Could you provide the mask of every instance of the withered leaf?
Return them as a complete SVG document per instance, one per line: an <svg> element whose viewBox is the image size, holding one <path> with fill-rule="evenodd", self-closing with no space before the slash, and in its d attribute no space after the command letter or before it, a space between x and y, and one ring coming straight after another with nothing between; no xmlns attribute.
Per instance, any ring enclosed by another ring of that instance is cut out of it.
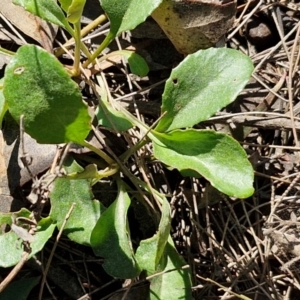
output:
<svg viewBox="0 0 300 300"><path fill-rule="evenodd" d="M3 16L7 19L22 32L30 37L36 41L44 48L48 51L52 53L52 44L57 32L58 27L54 24L50 24L36 16L35 16L28 12L22 7L13 4L11 0L1 0L0 12Z"/></svg>
<svg viewBox="0 0 300 300"><path fill-rule="evenodd" d="M161 4L152 14L152 16L160 26L169 38L178 51L184 54L194 53L200 49L205 49L216 45L233 24L235 18L236 8L236 0L223 1L221 0L164 0Z"/></svg>

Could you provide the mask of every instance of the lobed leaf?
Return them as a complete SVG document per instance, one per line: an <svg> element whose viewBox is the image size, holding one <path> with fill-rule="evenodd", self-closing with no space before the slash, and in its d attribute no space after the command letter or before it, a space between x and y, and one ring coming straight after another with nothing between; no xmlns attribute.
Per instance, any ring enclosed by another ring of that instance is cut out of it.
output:
<svg viewBox="0 0 300 300"><path fill-rule="evenodd" d="M193 170L200 174L210 181L213 186L222 192L230 196L241 198L247 198L253 194L253 184L254 172L245 152L241 146L232 138L225 134L209 130L200 130L190 129L188 130L176 130L169 133L162 133L152 132L155 138L148 136L153 140L154 152L154 156L166 164L180 170Z"/></svg>
<svg viewBox="0 0 300 300"><path fill-rule="evenodd" d="M80 144L84 144L84 140L88 134L91 128L91 118L88 113L87 106L83 103L81 94L77 85L69 76L67 72L56 58L41 48L33 45L25 45L20 47L16 54L11 60L5 71L4 84L4 95L9 107L9 112L18 123L22 114L24 117L24 123L25 131L40 143L52 144L56 144L68 142L74 142Z"/></svg>
<svg viewBox="0 0 300 300"><path fill-rule="evenodd" d="M205 50L201 50L193 54L187 56L172 72L170 77L165 84L165 89L163 94L161 112L163 116L154 130L161 132L165 132L180 128L191 127L200 122L206 120L224 107L233 102L249 80L253 70L253 65L249 57L235 50L224 48L212 48Z"/></svg>

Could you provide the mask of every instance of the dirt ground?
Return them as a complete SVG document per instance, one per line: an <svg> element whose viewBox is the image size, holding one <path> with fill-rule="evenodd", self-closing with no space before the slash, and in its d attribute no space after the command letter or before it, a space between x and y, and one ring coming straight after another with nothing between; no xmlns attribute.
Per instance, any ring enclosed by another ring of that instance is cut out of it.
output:
<svg viewBox="0 0 300 300"><path fill-rule="evenodd" d="M226 34L226 46L240 51L251 58L255 66L255 70L250 81L236 101L207 121L200 124L198 128L210 128L231 134L244 147L255 170L254 195L248 199L232 199L218 192L205 179L185 178L176 171L171 171L158 164L146 166L149 177L158 189L166 185L172 210L172 236L178 251L184 258L191 269L195 299L241 299L245 296L251 299L300 299L300 237L299 232L300 220L299 175L300 154L299 133L300 127L299 74L300 46L300 1L239 1L235 26ZM134 113L138 112L147 123L152 124L159 115L163 84L173 68L183 59L153 20L149 19L130 33L123 34L111 48L134 46L147 61L150 68L148 76L141 78L131 78L132 87L128 85L122 62L107 63L104 68L113 96L123 98L124 106ZM62 237L56 250L48 275L48 285L44 293L44 299L145 299L147 284L143 282L124 294L130 282L110 278L102 268L102 260L95 256L90 248L78 245ZM55 239L53 236L39 257L29 261L21 271L20 276L26 273L39 276L41 271L40 261L47 261ZM96 186L94 192L98 199L105 196L108 202L115 197L115 193L108 180ZM83 26L101 14L97 1L87 1ZM123 141L109 132L103 133L118 155L125 147ZM31 181L23 178L22 186L15 187L23 198L30 193ZM136 220L132 211L128 218L132 228L146 225ZM16 50L19 45L17 39L5 42L8 49ZM90 39L89 43L97 45L103 38L103 34ZM94 98L87 86L82 86L85 98ZM37 299L39 288L35 287L27 299ZM37 176L49 168L50 162L46 162L37 171ZM15 33L0 18L0 24L16 37ZM9 273L8 269L1 269L0 274L2 279ZM132 229L132 234L137 240L141 231ZM64 42L64 34L59 30L57 39ZM62 59L66 65L70 60L66 55ZM99 28L94 32L101 32L106 28ZM54 48L59 45L54 41ZM17 32L23 33L20 27ZM23 35L29 42L28 36Z"/></svg>

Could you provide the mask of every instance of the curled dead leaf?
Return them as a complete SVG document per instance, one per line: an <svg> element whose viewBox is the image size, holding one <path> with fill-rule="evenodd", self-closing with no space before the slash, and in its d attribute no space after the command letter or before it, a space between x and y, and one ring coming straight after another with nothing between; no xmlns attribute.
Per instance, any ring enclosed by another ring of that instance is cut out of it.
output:
<svg viewBox="0 0 300 300"><path fill-rule="evenodd" d="M178 51L184 54L194 53L200 49L205 49L216 45L224 35L232 26L234 22L236 10L236 0L223 1L221 0L164 0L158 8L152 13L152 17L160 26L169 38Z"/></svg>
<svg viewBox="0 0 300 300"><path fill-rule="evenodd" d="M21 31L36 41L44 48L48 51L52 53L52 44L55 37L58 29L58 25L51 24L28 12L21 6L14 5L12 0L1 0L0 11L1 14L9 21Z"/></svg>

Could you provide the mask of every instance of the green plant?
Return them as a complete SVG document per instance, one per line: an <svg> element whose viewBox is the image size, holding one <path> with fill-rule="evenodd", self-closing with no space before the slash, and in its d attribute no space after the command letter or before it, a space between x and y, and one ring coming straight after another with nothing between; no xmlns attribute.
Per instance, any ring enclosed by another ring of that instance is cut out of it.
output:
<svg viewBox="0 0 300 300"><path fill-rule="evenodd" d="M228 49L216 49L202 50L186 57L180 65L174 69L166 83L162 99L161 117L153 129L148 126L111 99L101 76L97 77L98 83L90 84L101 97L95 116L99 124L119 133L136 125L145 138L118 157L95 147L86 140L92 128L92 120L77 85L70 77L80 74L80 49L88 59L82 66L87 68L116 36L124 31L133 29L147 18L163 0L102 0L102 5L111 23L110 32L96 51L92 55L80 40L80 20L85 0L60 0L61 7L57 5L55 0L14 0L32 13L67 30L76 40L73 71L69 73L55 56L34 45L23 45L13 56L6 70L4 79L0 84L1 117L8 110L18 123L23 118L24 130L40 143L58 144L63 143L75 143L88 148L100 156L97 164L90 164L84 169L70 156L62 163L66 174L57 175L50 195L51 209L49 217L41 219L37 225L37 230L30 245L31 251L29 257L41 250L56 226L60 229L73 202L77 204L64 229L64 233L72 240L81 244L91 246L96 254L105 258L103 268L112 276L120 278L132 278L140 275L147 276L172 269L176 270L150 279L151 299L192 299L190 272L180 269L185 263L176 251L170 235L170 208L166 197L148 184L131 174L126 168L126 161L138 150L148 143L153 143L153 156L164 164L177 169L186 176L203 176L216 188L227 195L247 199L253 192L253 170L242 147L228 135L210 130L199 130L191 127L207 119L234 100L250 78L253 68L251 61L239 52ZM153 215L153 221L157 227L157 232L150 238L144 240L133 250L127 219L127 211L133 201L139 200ZM17 264L24 249L15 249L15 243L21 237L13 231L0 235L1 258L0 266L5 267ZM118 194L111 206L105 207L101 201L95 200L91 190L92 185L103 178L111 176L116 181ZM147 65L141 57L131 51L118 51L109 55L121 55L127 58L131 71L143 77L148 71ZM159 212L150 208L140 196L129 196L129 188L121 177L122 172L133 184L153 198ZM12 224L12 214L17 218L32 218L30 211L23 208L20 212L0 215L0 224Z"/></svg>

